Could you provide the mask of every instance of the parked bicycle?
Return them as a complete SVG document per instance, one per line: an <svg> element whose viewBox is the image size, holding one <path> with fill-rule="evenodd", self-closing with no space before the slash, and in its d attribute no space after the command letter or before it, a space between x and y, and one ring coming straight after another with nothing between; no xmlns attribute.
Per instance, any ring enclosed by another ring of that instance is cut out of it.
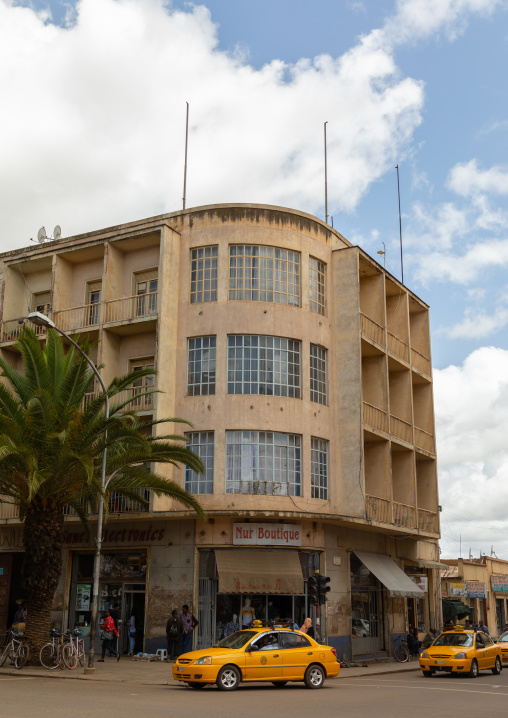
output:
<svg viewBox="0 0 508 718"><path fill-rule="evenodd" d="M67 666L65 656L73 652L68 643L64 643L64 635L56 631L56 629L51 629L49 634L51 640L42 646L39 655L40 662L42 666L49 670L53 670L57 668L63 669ZM72 662L69 657L69 662Z"/></svg>
<svg viewBox="0 0 508 718"><path fill-rule="evenodd" d="M405 635L399 635L395 643L393 651L393 655L395 659L399 662L403 663L408 661L410 656L410 652L407 644L407 640Z"/></svg>
<svg viewBox="0 0 508 718"><path fill-rule="evenodd" d="M9 630L2 642L3 647L0 656L0 667L3 666L8 658L12 661L17 669L21 669L27 662L29 655L29 647L24 641L24 634L19 634Z"/></svg>
<svg viewBox="0 0 508 718"><path fill-rule="evenodd" d="M85 651L83 633L81 629L77 628L76 627L72 635L68 630L65 636L68 642L64 647L63 654L63 660L67 668L72 669L76 669L78 662L82 668L85 664Z"/></svg>

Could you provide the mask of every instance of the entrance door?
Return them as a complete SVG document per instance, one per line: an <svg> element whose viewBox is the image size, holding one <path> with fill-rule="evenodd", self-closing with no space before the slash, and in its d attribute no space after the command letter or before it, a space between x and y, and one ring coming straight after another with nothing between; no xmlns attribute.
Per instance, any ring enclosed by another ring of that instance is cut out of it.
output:
<svg viewBox="0 0 508 718"><path fill-rule="evenodd" d="M351 555L351 578L352 642L352 654L358 654L382 651L382 608L381 587L377 579L356 556Z"/></svg>
<svg viewBox="0 0 508 718"><path fill-rule="evenodd" d="M136 636L134 653L143 652L145 612L145 591L124 589L124 594L122 622L122 630L120 638L121 652L128 653L129 649L128 632L125 627L133 609L135 613Z"/></svg>
<svg viewBox="0 0 508 718"><path fill-rule="evenodd" d="M199 582L198 615L198 631L197 648L199 649L212 647L217 642L215 634L216 615L217 581L213 579L201 578Z"/></svg>
<svg viewBox="0 0 508 718"><path fill-rule="evenodd" d="M0 632L4 633L7 629L9 616L9 600L11 576L12 558L12 554L8 553L2 553L0 556Z"/></svg>

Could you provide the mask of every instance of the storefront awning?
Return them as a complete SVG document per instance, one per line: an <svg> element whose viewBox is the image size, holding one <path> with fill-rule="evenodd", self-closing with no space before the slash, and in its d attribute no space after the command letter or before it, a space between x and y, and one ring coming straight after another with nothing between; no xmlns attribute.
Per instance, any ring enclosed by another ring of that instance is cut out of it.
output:
<svg viewBox="0 0 508 718"><path fill-rule="evenodd" d="M390 596L414 598L421 598L425 597L425 592L418 588L414 582L401 570L389 556L358 551L354 551L356 555L360 560L378 579L389 591Z"/></svg>
<svg viewBox="0 0 508 718"><path fill-rule="evenodd" d="M416 560L417 566L421 568L440 569L447 569L451 567L449 565L438 561L426 560Z"/></svg>
<svg viewBox="0 0 508 718"><path fill-rule="evenodd" d="M216 550L215 554L219 579L219 593L245 593L298 594L304 593L304 582L298 551L257 551L235 550Z"/></svg>

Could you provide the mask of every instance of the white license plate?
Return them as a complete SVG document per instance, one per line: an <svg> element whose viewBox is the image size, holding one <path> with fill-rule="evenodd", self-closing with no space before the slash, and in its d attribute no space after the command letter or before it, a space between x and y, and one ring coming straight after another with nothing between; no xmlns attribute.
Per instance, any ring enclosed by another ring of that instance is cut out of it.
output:
<svg viewBox="0 0 508 718"><path fill-rule="evenodd" d="M443 660L437 660L437 664L444 665L445 663L445 661Z"/></svg>
<svg viewBox="0 0 508 718"><path fill-rule="evenodd" d="M184 672L185 668L184 666L178 666L177 669L177 671L182 672Z"/></svg>

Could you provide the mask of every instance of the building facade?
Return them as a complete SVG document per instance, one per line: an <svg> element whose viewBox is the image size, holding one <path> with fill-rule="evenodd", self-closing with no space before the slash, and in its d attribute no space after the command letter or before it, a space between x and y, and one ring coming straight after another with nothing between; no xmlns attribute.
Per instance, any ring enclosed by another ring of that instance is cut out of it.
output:
<svg viewBox="0 0 508 718"><path fill-rule="evenodd" d="M321 220L296 210L245 204L208 206L177 212L0 255L2 290L0 353L17 367L20 361L15 345L19 317L39 309L75 338L84 332L99 341L92 358L103 365L104 382L137 367L154 367L154 376L141 379L133 391L133 405L142 413L186 419L188 445L200 454L207 468L204 476L166 466L158 468L198 497L208 516L203 522L177 503L151 495L149 508L113 495L105 532L99 609L119 601L124 617L133 606L143 627L136 649L163 646L165 623L172 609L188 602L200 622L194 640L199 647L209 645L226 632L255 618L289 620L301 624L307 614L317 618L321 635L349 656L389 651L395 637L413 624L423 630L440 622L441 598L438 553L439 524L430 339L428 307L370 257ZM54 608L54 621L66 627L89 622L92 555L76 516L67 515L66 562ZM20 597L21 527L12 506L0 504L0 559L4 567L0 615L5 625ZM331 578L327 603L317 609L309 603L307 578L317 570ZM135 398L152 385L160 391L155 396Z"/></svg>

